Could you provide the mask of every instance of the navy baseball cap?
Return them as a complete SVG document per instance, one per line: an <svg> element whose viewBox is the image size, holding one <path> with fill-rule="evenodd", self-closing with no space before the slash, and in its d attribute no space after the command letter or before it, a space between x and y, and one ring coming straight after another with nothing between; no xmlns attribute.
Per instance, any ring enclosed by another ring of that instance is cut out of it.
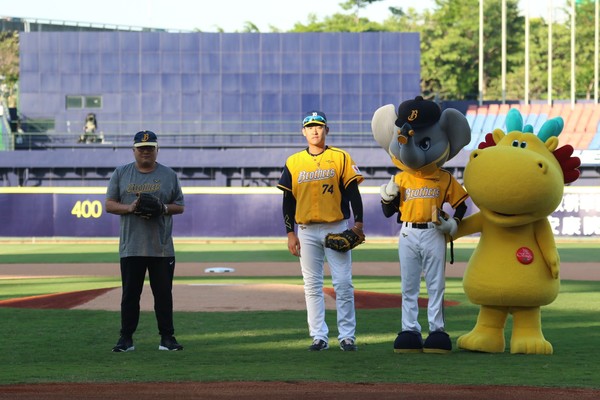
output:
<svg viewBox="0 0 600 400"><path fill-rule="evenodd" d="M141 131L136 133L134 137L134 147L151 146L157 147L158 145L157 141L157 137L155 133L151 131Z"/></svg>
<svg viewBox="0 0 600 400"><path fill-rule="evenodd" d="M327 125L327 119L325 114L321 111L309 111L305 116L303 120L303 127L306 127L308 125L314 125L312 124L321 125Z"/></svg>
<svg viewBox="0 0 600 400"><path fill-rule="evenodd" d="M394 124L398 127L402 127L405 123L409 123L414 128L426 128L438 122L441 116L441 109L434 101L424 100L422 96L418 96L413 100L403 101L398 108L397 119Z"/></svg>

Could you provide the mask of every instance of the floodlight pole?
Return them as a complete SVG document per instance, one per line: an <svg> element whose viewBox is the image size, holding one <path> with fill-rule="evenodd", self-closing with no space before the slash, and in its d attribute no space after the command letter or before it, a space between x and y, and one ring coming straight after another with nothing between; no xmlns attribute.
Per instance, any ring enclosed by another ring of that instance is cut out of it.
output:
<svg viewBox="0 0 600 400"><path fill-rule="evenodd" d="M571 109L574 109L575 105L575 91L576 85L575 78L575 18L576 8L575 6L576 0L571 0Z"/></svg>
<svg viewBox="0 0 600 400"><path fill-rule="evenodd" d="M483 53L483 36L484 32L483 27L483 4L484 0L479 0L479 72L478 70L479 78L478 88L479 92L479 105L481 106L483 103L483 64L484 60Z"/></svg>
<svg viewBox="0 0 600 400"><path fill-rule="evenodd" d="M598 90L599 68L599 59L598 61L599 55L599 16L600 0L595 0L595 34L594 63L594 101L596 105L598 102Z"/></svg>
<svg viewBox="0 0 600 400"><path fill-rule="evenodd" d="M552 60L553 62L552 53L553 50L552 45L553 41L552 40L553 15L553 9L552 0L550 0L548 8L548 69L547 75L548 83L548 96L547 94L548 101L548 105L552 106Z"/></svg>
<svg viewBox="0 0 600 400"><path fill-rule="evenodd" d="M506 67L507 69L506 62L506 26L507 20L506 12L507 14L506 7L506 0L502 0L502 17L501 15L502 23L502 31L501 35L502 45L502 88L502 104L505 104L506 100Z"/></svg>
<svg viewBox="0 0 600 400"><path fill-rule="evenodd" d="M524 103L529 105L529 44L529 33L530 28L529 23L529 0L525 3L527 8L525 14L525 70L524 93Z"/></svg>

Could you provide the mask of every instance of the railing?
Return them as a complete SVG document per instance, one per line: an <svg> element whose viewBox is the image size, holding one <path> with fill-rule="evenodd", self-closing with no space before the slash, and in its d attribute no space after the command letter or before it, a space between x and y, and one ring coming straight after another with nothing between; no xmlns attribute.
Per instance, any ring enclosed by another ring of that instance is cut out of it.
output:
<svg viewBox="0 0 600 400"><path fill-rule="evenodd" d="M230 148L243 147L294 147L306 145L306 140L300 132L287 132L283 133L203 133L173 134L163 133L159 135L159 147L176 148L226 147ZM127 134L98 134L95 141L80 142L80 135L75 135L71 133L47 133L24 133L14 135L14 150L42 150L56 148L71 148L75 149L105 147L119 148L132 147L133 135ZM332 146L347 147L379 147L370 131L360 133L340 133L330 134L327 138L327 143Z"/></svg>
<svg viewBox="0 0 600 400"><path fill-rule="evenodd" d="M11 150L13 149L12 145L10 124L9 124L7 115L8 111L4 99L0 100L0 151L5 150Z"/></svg>

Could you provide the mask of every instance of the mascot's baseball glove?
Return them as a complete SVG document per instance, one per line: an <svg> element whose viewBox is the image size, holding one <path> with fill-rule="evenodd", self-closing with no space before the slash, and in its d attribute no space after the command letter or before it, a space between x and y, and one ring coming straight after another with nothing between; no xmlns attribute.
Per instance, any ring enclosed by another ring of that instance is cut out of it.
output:
<svg viewBox="0 0 600 400"><path fill-rule="evenodd" d="M355 227L344 231L340 233L330 233L326 235L325 240L325 246L334 250L341 252L346 252L365 242L365 236L362 229Z"/></svg>
<svg viewBox="0 0 600 400"><path fill-rule="evenodd" d="M138 196L139 198L134 211L134 214L143 218L148 219L165 214L165 206L160 199L153 195L149 193L139 193Z"/></svg>

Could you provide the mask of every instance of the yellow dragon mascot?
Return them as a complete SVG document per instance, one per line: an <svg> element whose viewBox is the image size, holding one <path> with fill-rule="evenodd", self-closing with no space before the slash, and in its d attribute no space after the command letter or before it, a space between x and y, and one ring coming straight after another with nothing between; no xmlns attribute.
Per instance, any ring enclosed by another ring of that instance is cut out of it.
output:
<svg viewBox="0 0 600 400"><path fill-rule="evenodd" d="M464 186L479 211L462 220L453 239L480 232L480 238L465 270L463 283L464 291L471 302L480 306L477 322L472 331L458 338L456 346L465 350L494 353L505 352L504 328L508 315L512 315L513 325L510 347L510 353L535 354L552 354L554 348L544 337L541 327L541 306L552 303L559 293L559 257L551 227L547 218L561 202L565 183L574 182L579 176L580 158L572 157L573 149L569 144L558 149L558 136L563 128L563 120L559 117L546 121L536 136L531 125L523 125L523 118L517 109L510 109L506 119L507 134L498 128L487 135L485 140L471 154L464 173Z"/></svg>

